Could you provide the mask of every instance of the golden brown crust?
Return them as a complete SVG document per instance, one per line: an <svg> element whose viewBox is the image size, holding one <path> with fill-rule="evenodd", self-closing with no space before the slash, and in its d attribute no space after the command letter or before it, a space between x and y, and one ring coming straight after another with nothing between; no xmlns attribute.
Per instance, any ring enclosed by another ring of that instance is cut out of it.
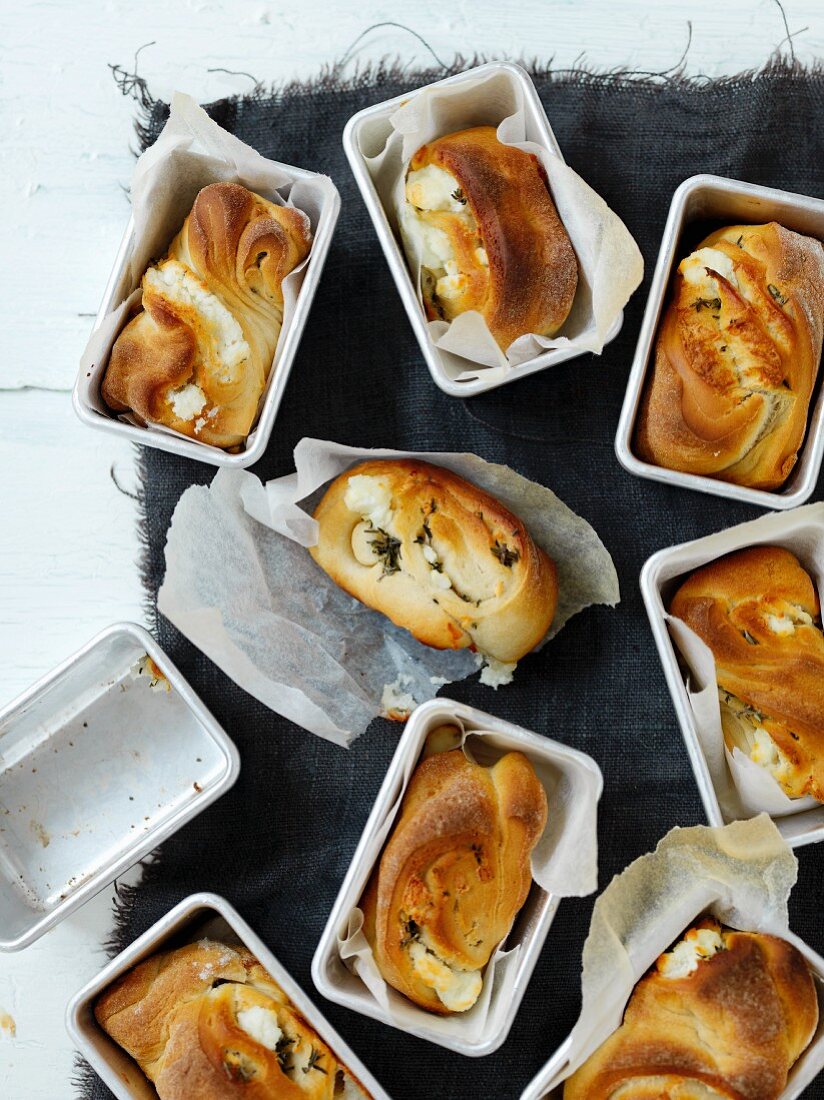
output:
<svg viewBox="0 0 824 1100"><path fill-rule="evenodd" d="M782 547L756 546L726 556L694 572L672 598L670 613L685 622L713 651L719 688L752 709L789 764L781 785L792 798L810 794L824 802L824 638L820 624L820 603L812 581L795 556Z"/></svg>
<svg viewBox="0 0 824 1100"><path fill-rule="evenodd" d="M539 643L549 630L558 597L555 565L530 537L521 520L487 493L447 470L422 462L404 459L366 461L333 480L314 512L319 525L318 545L309 549L313 558L341 588L411 632L422 643L441 649L473 647L503 662L517 661ZM399 542L394 572L386 572L386 559L370 552L364 562L355 557L353 538L368 542L376 536L365 530L362 516L344 503L350 478L361 475L379 479L392 495L392 518L388 533ZM450 580L449 587L439 586L433 572ZM438 560L434 563L426 559L434 553Z"/></svg>
<svg viewBox="0 0 824 1100"><path fill-rule="evenodd" d="M800 952L786 941L766 934L723 931L724 949L697 964L697 968L684 978L668 978L654 970L637 983L625 1010L623 1023L564 1085L564 1100L634 1100L638 1098L723 1096L738 1100L776 1100L786 1085L788 1072L812 1038L818 1021L818 1004L813 980Z"/></svg>
<svg viewBox="0 0 824 1100"><path fill-rule="evenodd" d="M578 266L573 248L552 200L543 169L535 156L498 141L494 127L483 126L448 134L420 148L410 162L410 172L432 164L443 169L455 178L473 216L469 219L444 211L421 212L421 218L447 233L465 280L462 294L447 301L424 291L429 319L440 317L450 320L468 310L479 310L502 350L524 333L552 336L561 328L571 309L577 286ZM488 264L479 263L476 253L479 246L485 248Z"/></svg>
<svg viewBox="0 0 824 1100"><path fill-rule="evenodd" d="M409 783L398 818L362 903L365 918L364 930L384 979L415 1003L433 1013L445 1015L450 1011L432 985L423 980L413 961L414 945L424 945L449 967L462 972L481 971L510 928L529 891L531 882L530 854L546 827L547 797L528 759L518 751L506 754L491 769L470 762L460 749L433 754L418 765Z"/></svg>
<svg viewBox="0 0 824 1100"><path fill-rule="evenodd" d="M279 206L237 184L221 183L202 188L183 226L160 263L149 268L143 278L141 308L116 339L100 389L105 403L116 412L132 411L141 421L163 424L193 438L224 449L239 446L251 430L274 355L283 316L282 280L307 256L311 238L305 216L293 208ZM215 309L222 306L239 326L235 334L248 345L245 353L235 353L230 367L214 320ZM206 401L193 415L180 415L170 402L171 394L189 384L198 385ZM218 302L200 307L188 291L182 293L177 289L185 273L199 302L208 291Z"/></svg>
<svg viewBox="0 0 824 1100"><path fill-rule="evenodd" d="M152 956L122 976L97 999L94 1010L99 1025L132 1056L155 1086L160 1100L227 1100L241 1096L248 1100L333 1100L343 1072L361 1097L369 1097L292 1005L275 981L248 950L206 940ZM276 1049L248 1030L250 1013L280 1036Z"/></svg>
<svg viewBox="0 0 824 1100"><path fill-rule="evenodd" d="M654 366L642 400L635 442L637 454L644 460L664 467L766 490L778 489L790 475L805 435L809 406L821 356L824 325L824 250L820 241L794 233L774 222L763 225L736 225L714 232L698 246L715 252L698 265L689 256L674 275L672 295L657 336ZM727 266L729 278L715 268Z"/></svg>

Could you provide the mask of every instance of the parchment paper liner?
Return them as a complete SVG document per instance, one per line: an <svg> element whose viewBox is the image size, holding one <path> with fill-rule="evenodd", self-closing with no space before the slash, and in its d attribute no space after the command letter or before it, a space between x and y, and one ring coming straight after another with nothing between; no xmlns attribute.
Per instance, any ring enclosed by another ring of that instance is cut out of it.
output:
<svg viewBox="0 0 824 1100"><path fill-rule="evenodd" d="M531 752L528 746L517 746L530 760L547 794L549 815L545 831L532 853L532 876L537 886L558 897L582 897L597 889L597 805L602 785L591 771L569 768L563 758L552 754L553 741L546 739L546 754ZM505 940L493 954L484 971L483 991L470 1011L441 1018L420 1008L386 983L378 970L370 947L362 931L363 913L356 907L349 913L346 937L338 937L338 950L343 963L362 980L367 990L398 1027L414 1032L423 1019L428 1030L475 1041L482 1036L488 1019L493 994L496 1000L506 999L514 981L520 945L507 949ZM470 760L487 765L514 748L502 734L480 730L467 730L457 717L444 724L455 725L461 733L453 743L441 745L437 752L460 746ZM400 793L387 812L362 861L375 867L391 831L414 770L424 757L432 754L425 747L421 755L405 760Z"/></svg>
<svg viewBox="0 0 824 1100"><path fill-rule="evenodd" d="M797 862L770 818L766 814L720 827L674 828L660 841L654 852L641 857L616 876L596 901L583 954L581 1014L569 1038L568 1061L546 1085L541 1095L548 1096L608 1038L621 1022L626 1004L635 985L662 952L668 949L701 914L710 913L727 926L741 930L769 933L797 943L788 926L788 898L797 876Z"/></svg>
<svg viewBox="0 0 824 1100"><path fill-rule="evenodd" d="M454 471L490 493L523 519L532 536L558 564L559 606L547 638L555 635L572 615L593 603L617 604L620 595L613 562L594 530L550 491L507 468L468 454L364 450L306 438L295 449L296 473L263 485L252 473L220 469L210 487L190 486L178 502L166 540L166 575L158 595L158 609L232 679L266 705L313 732L345 746L380 713L384 687L401 679L418 704L434 696L442 684L467 677L479 666L470 650L440 651L429 648L346 594L313 562L305 547L316 542L316 523L298 502L306 502L309 512L323 485L361 460L384 457L420 457Z"/></svg>
<svg viewBox="0 0 824 1100"><path fill-rule="evenodd" d="M600 354L608 332L643 277L643 260L638 247L621 220L554 150L526 140L526 111L522 89L506 72L492 72L443 87L434 86L416 91L388 120L390 131L382 148L362 147L361 153L393 229L398 232L406 169L411 157L424 144L440 136L475 125L496 124L498 139L537 156L547 174L552 196L578 258L579 281L573 307L559 334L552 338L530 334L518 338L503 354L480 314L470 310L449 323L438 320L427 323L430 336L435 346L471 361L456 380L485 379L508 373L512 367L531 361L547 349L569 347ZM416 257L411 266L412 280L420 300L420 265Z"/></svg>
<svg viewBox="0 0 824 1100"><path fill-rule="evenodd" d="M163 256L188 215L200 189L214 182L237 182L277 204L297 208L307 216L314 236L324 207L337 194L331 180L323 175L297 176L265 158L214 122L192 98L177 91L172 98L169 118L157 141L141 155L135 166L130 189L134 225L133 246L127 262L125 284L132 292L112 311L92 333L81 358L81 369L98 383L91 388L91 405L99 412L153 432L161 432L184 440L191 438L157 423L144 425L131 413L115 414L106 406L99 391L113 344L141 301L140 281L149 264ZM313 253L283 280L284 309L281 331L269 376L258 406L258 415L277 369L283 337L291 324L302 282ZM254 428L247 438L247 445L254 439Z"/></svg>
<svg viewBox="0 0 824 1100"><path fill-rule="evenodd" d="M697 735L706 759L720 807L726 820L746 818L765 811L775 818L803 814L811 826L824 823L824 806L812 797L790 799L769 772L735 747L731 753L725 745L721 723L714 658L710 649L686 624L666 613L665 618L674 642L690 671L686 686ZM790 514L772 513L745 524L734 527L713 537L717 552L713 553L711 561L748 545L767 543L782 546L795 554L812 577L820 595L824 590L824 504L813 504L795 510ZM818 538L809 538L810 516L821 516ZM683 576L684 581L692 570L688 569Z"/></svg>

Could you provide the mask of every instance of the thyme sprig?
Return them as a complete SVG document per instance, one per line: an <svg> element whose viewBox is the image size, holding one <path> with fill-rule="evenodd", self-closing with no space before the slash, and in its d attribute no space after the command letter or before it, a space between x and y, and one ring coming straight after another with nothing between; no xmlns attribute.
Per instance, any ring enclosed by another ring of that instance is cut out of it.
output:
<svg viewBox="0 0 824 1100"><path fill-rule="evenodd" d="M497 539L494 544L490 549L492 554L506 567L511 568L514 564L520 560L520 552L516 549L511 549L504 543Z"/></svg>
<svg viewBox="0 0 824 1100"><path fill-rule="evenodd" d="M382 575L387 576L400 571L401 541L384 530L370 525L369 532L375 536L368 540L375 556L381 560L383 566Z"/></svg>
<svg viewBox="0 0 824 1100"><path fill-rule="evenodd" d="M328 1075L328 1071L317 1063L324 1056L324 1052L320 1051L313 1047L312 1046L310 1057L307 1065L303 1067L303 1073L305 1074L309 1073L313 1069L325 1075Z"/></svg>
<svg viewBox="0 0 824 1100"><path fill-rule="evenodd" d="M722 303L720 297L714 298L699 298L694 302L692 304L698 314L703 309L718 310L720 311Z"/></svg>
<svg viewBox="0 0 824 1100"><path fill-rule="evenodd" d="M771 283L767 287L768 291L773 299L780 305L784 305L788 300L788 298L782 294L778 287Z"/></svg>

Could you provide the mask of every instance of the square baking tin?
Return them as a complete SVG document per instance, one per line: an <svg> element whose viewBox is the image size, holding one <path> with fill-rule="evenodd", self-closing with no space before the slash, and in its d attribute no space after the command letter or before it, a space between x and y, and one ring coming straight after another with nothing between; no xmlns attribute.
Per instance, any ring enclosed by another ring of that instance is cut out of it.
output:
<svg viewBox="0 0 824 1100"><path fill-rule="evenodd" d="M205 937L231 944L241 943L251 952L281 987L297 1010L375 1100L392 1100L351 1049L321 1014L264 943L231 905L221 896L210 893L197 893L186 898L106 965L100 973L73 997L67 1009L66 1024L70 1036L80 1052L119 1100L157 1100L157 1093L136 1062L98 1024L94 1015L94 1005L97 998L113 981L154 953L191 943Z"/></svg>
<svg viewBox="0 0 824 1100"><path fill-rule="evenodd" d="M819 1018L816 1031L810 1043L789 1072L787 1086L776 1100L796 1100L824 1068L824 959L791 932L785 938L799 950L805 958L813 975L819 1006ZM519 1100L563 1100L563 1083L550 1090L547 1085L568 1065L571 1042L569 1036L522 1093Z"/></svg>
<svg viewBox="0 0 824 1100"><path fill-rule="evenodd" d="M232 453L173 432L135 425L119 419L118 413L106 410L99 393L110 352L100 358L88 372L80 367L73 391L73 406L78 417L87 425L115 433L136 443L153 447L217 466L246 468L258 461L265 452L327 256L340 210L340 197L334 186L330 186L331 197L322 205L317 225L313 226L313 238L310 252L291 319L281 330L258 417L242 451ZM134 221L130 216L94 325L95 332L109 312L117 308L136 288L129 276L129 261L134 245ZM300 168L272 161L273 165L291 178L292 182L314 178L317 174ZM131 318L123 318L123 328Z"/></svg>
<svg viewBox="0 0 824 1100"><path fill-rule="evenodd" d="M824 503L809 505L794 514L774 513L703 538L661 550L648 559L641 572L640 587L667 682L709 824L715 826L728 824L721 809L697 730L687 691L685 675L679 663L677 650L668 630L665 616L669 601L679 586L691 572L727 553L753 545L782 545L782 534L790 528L804 539L819 543L824 542ZM824 840L824 806L772 819L789 846L796 847Z"/></svg>
<svg viewBox="0 0 824 1100"><path fill-rule="evenodd" d="M789 229L824 241L824 200L712 175L696 175L685 180L673 194L633 361L615 440L616 455L622 466L634 475L773 509L789 509L807 501L815 488L824 455L824 388L820 373L811 399L806 435L791 475L779 490L769 491L731 484L722 480L669 469L642 461L633 451L635 424L647 378L654 364L656 335L667 300L671 278L679 263L711 229L726 224L758 224L775 220ZM695 239L684 242L695 223L709 223Z"/></svg>
<svg viewBox="0 0 824 1100"><path fill-rule="evenodd" d="M485 765L509 751L521 751L528 757L551 763L560 784L571 773L586 772L598 798L603 785L600 771L591 757L496 717L447 699L437 698L417 707L408 721L318 945L312 964L312 978L318 990L329 1000L398 1028L402 1026L382 1008L358 976L348 969L338 954L338 935L344 933L349 912L357 906L381 854L369 859L367 850L372 847L391 808L403 796L403 771L420 757L430 732L443 724L460 723L469 734L479 730L492 735L482 751L476 746L480 738L471 741L472 755ZM506 1000L496 996L494 987L483 1033L471 1038L461 1034L461 1016L447 1017L456 1024L449 1035L432 1028L433 1017L390 988L390 997L415 1010L416 1022L407 1032L467 1056L484 1056L496 1051L507 1037L561 900L533 883L529 894L505 942L506 949L521 948L514 984ZM548 792L551 819L552 793Z"/></svg>
<svg viewBox="0 0 824 1100"><path fill-rule="evenodd" d="M527 72L519 64L491 62L364 109L350 118L343 132L343 146L428 368L436 385L451 396L468 397L504 385L572 358L589 353L573 348L548 349L529 361L512 367L501 376L501 371L475 363L435 346L427 329L427 320L394 225L394 216L391 221L372 180L366 159L382 146L391 131L389 119L403 104L429 88L454 87L488 74L499 74L523 95L527 139L544 147L563 161L563 156L535 87ZM498 117L492 112L487 116L479 103L472 125L498 124L504 116ZM622 312L606 335L605 346L620 333L623 320ZM478 378L459 381L458 376L467 370L477 370ZM485 375L492 370L497 381L485 380Z"/></svg>
<svg viewBox="0 0 824 1100"><path fill-rule="evenodd" d="M149 633L133 623L112 625L0 712L0 951L24 948L106 886L228 789L238 776L239 761L235 747ZM144 663L147 655L161 676Z"/></svg>

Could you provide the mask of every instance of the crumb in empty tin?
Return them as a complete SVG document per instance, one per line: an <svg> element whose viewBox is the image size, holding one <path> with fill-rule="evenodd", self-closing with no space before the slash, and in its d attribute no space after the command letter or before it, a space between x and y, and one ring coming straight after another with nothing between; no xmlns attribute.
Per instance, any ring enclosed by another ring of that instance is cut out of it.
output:
<svg viewBox="0 0 824 1100"><path fill-rule="evenodd" d="M155 692L171 692L171 684L158 666L148 655L144 654L131 666L130 673L134 680L143 677L148 678L150 689Z"/></svg>
<svg viewBox="0 0 824 1100"><path fill-rule="evenodd" d="M30 823L30 827L36 838L43 848L49 847L50 837L48 833L40 822L33 820Z"/></svg>
<svg viewBox="0 0 824 1100"><path fill-rule="evenodd" d="M0 1009L0 1037L9 1038L14 1038L16 1035L16 1023L14 1019L9 1013L4 1010Z"/></svg>
<svg viewBox="0 0 824 1100"><path fill-rule="evenodd" d="M196 780L193 784L193 788L197 793L201 793L203 788L202 787Z"/></svg>

